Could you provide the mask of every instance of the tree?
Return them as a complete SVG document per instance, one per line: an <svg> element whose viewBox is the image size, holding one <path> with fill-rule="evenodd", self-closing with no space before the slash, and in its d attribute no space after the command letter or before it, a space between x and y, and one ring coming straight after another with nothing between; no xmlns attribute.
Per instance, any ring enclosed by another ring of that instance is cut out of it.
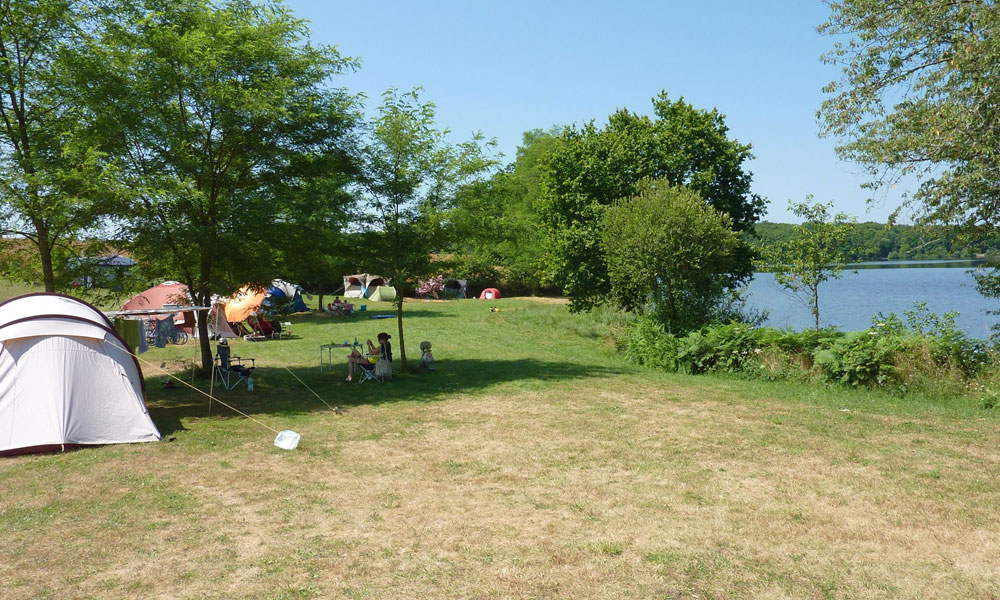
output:
<svg viewBox="0 0 1000 600"><path fill-rule="evenodd" d="M542 222L537 209L542 194L541 168L547 154L557 143L562 128L554 127L550 131L534 130L525 132L514 162L490 178L461 188L456 195L455 208L448 214L450 247L455 254L461 274L487 287L500 284L506 288L504 292L520 290L534 292L540 289L545 247Z"/></svg>
<svg viewBox="0 0 1000 600"><path fill-rule="evenodd" d="M773 271L776 282L784 288L792 298L807 307L814 318L816 330L820 329L819 286L826 281L841 277L848 254L847 241L856 224L845 213L829 214L833 202L810 204L811 195L804 203L788 203L792 213L803 219L803 224L795 226L795 234L792 239L769 247L765 250L766 267Z"/></svg>
<svg viewBox="0 0 1000 600"><path fill-rule="evenodd" d="M484 153L494 143L485 141L478 134L468 141L453 145L447 141L449 131L436 129L434 103L420 101L419 88L405 93L392 89L385 92L379 114L372 122L369 142L364 150L361 205L369 241L365 246L373 251L369 260L374 272L391 277L397 293L394 303L397 312L398 344L403 372L407 368L403 322L404 296L412 290L418 278L432 271L431 254L445 247L443 220L458 188L467 185L485 173L495 162Z"/></svg>
<svg viewBox="0 0 1000 600"><path fill-rule="evenodd" d="M543 198L539 206L549 242L546 264L548 276L571 296L573 309L586 309L601 301L609 291L607 268L601 248L600 226L604 210L616 200L637 195L642 180L653 179L690 188L712 207L730 217L734 231L751 233L763 209L764 201L750 191L751 174L743 170L743 163L752 157L749 146L728 138L724 117L717 111L699 110L681 100L672 101L662 92L653 102L654 119L622 110L612 114L603 130L592 123L566 129L547 156L542 171ZM748 245L740 244L727 281L731 287L748 280L752 275L752 252Z"/></svg>
<svg viewBox="0 0 1000 600"><path fill-rule="evenodd" d="M351 223L342 217L345 207L339 201L321 197L317 197L305 202L305 206L298 206L289 219L281 224L282 237L283 241L279 248L278 269L282 277L301 286L306 292L318 294L317 307L322 311L325 305L323 297L334 293L343 286L343 274L352 272L356 244L360 240L346 232ZM301 216L294 215L299 211ZM350 202L353 206L353 196Z"/></svg>
<svg viewBox="0 0 1000 600"><path fill-rule="evenodd" d="M324 306L324 295L333 293L342 287L344 274L354 267L352 262L358 235L347 232L352 224L352 210L356 199L347 188L356 182L359 174L357 160L353 153L336 153L310 162L311 173L302 172L293 185L281 190L281 210L275 226L280 242L277 263L282 277L318 295L318 306L321 311Z"/></svg>
<svg viewBox="0 0 1000 600"><path fill-rule="evenodd" d="M41 283L49 293L70 283L59 274L85 246L77 243L82 235L99 229L101 215L109 209L107 202L113 194L115 171L98 149L92 117L78 102L67 71L85 41L84 3L67 0L0 0L0 236L25 239L28 245L8 238L0 249L0 276Z"/></svg>
<svg viewBox="0 0 1000 600"><path fill-rule="evenodd" d="M227 296L246 283L262 287L277 275L286 220L297 211L295 202L312 191L316 174L342 172L352 150L355 98L327 85L331 77L354 65L331 48L309 45L307 27L281 4L231 0L217 4L202 0L149 0L101 24L100 43L93 47L80 73L88 79L91 106L103 106L100 125L108 132L109 150L118 158L133 194L120 222L122 238L147 272L187 283L195 304L209 306L214 295ZM212 359L206 320L198 322L203 369L211 369ZM337 186L322 189L328 199Z"/></svg>
<svg viewBox="0 0 1000 600"><path fill-rule="evenodd" d="M994 230L1000 223L1000 84L995 67L1000 61L1000 8L995 0L844 0L830 3L831 17L818 30L843 39L823 59L842 68L842 77L825 88L832 95L822 104L823 134L840 138L839 155L868 167L872 180L866 185L873 189L895 184L902 176L915 175L923 181L905 204L923 221L953 223L970 230Z"/></svg>
<svg viewBox="0 0 1000 600"><path fill-rule="evenodd" d="M619 307L634 312L643 312L648 307L671 332L683 333L706 323L719 314L741 242L740 237L732 228L732 218L710 206L693 190L660 182L651 184L636 197L616 202L603 213L601 248L606 256L611 300Z"/></svg>

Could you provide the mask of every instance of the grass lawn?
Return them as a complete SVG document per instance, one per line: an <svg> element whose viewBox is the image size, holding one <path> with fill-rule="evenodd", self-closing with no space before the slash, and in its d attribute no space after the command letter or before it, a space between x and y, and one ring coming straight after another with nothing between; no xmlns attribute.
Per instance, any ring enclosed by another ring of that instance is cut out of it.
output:
<svg viewBox="0 0 1000 600"><path fill-rule="evenodd" d="M188 379L195 343L145 353L150 412L167 441L0 460L0 597L7 598L785 598L994 598L1000 595L1000 439L997 414L967 401L937 401L806 385L660 374L635 367L615 355L595 317L569 315L561 304L529 299L406 303L406 337L410 360L419 359L418 342L433 341L438 372L400 376L385 385L343 383L345 363L321 374L318 345L390 332L399 359L395 321L293 316L295 339L233 344L233 354L257 358L256 388L217 394L272 429L293 429L303 435L297 451L273 448L274 432L231 412L186 389L163 390L159 364ZM344 414L335 414L293 378L286 366Z"/></svg>

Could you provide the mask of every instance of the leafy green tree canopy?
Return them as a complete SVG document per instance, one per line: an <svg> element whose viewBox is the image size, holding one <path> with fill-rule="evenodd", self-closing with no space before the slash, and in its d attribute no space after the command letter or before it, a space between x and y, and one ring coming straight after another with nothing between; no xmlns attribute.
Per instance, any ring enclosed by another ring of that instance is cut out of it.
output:
<svg viewBox="0 0 1000 600"><path fill-rule="evenodd" d="M694 190L662 182L651 183L638 196L617 202L604 211L601 244L606 257L611 300L619 307L634 312L644 312L648 308L670 331L685 332L711 321L725 303L726 292L741 243L740 235L734 231L732 218L708 205Z"/></svg>
<svg viewBox="0 0 1000 600"><path fill-rule="evenodd" d="M764 208L764 200L750 191L751 174L744 170L744 162L752 157L749 146L729 138L723 115L716 111L699 110L681 100L672 101L662 92L653 102L653 118L621 110L611 115L605 127L599 128L593 123L567 129L547 157L542 173L544 196L539 208L548 230L549 245L547 263L549 276L571 296L574 309L585 309L599 302L610 291L607 270L601 248L599 231L604 209L616 200L636 195L643 180L652 179L688 187L714 208L730 217L734 231L751 231ZM747 245L737 249L729 284L747 281L752 275L752 253Z"/></svg>
<svg viewBox="0 0 1000 600"><path fill-rule="evenodd" d="M65 271L76 255L96 248L80 244L80 237L100 230L100 217L110 209L109 200L116 185L116 172L100 151L92 114L80 102L68 70L85 45L89 3L63 0L0 0L0 236L19 238L27 243L5 240L0 250L0 276L31 282L41 282L49 293L70 283Z"/></svg>
<svg viewBox="0 0 1000 600"><path fill-rule="evenodd" d="M281 3L234 0L214 4L205 0L146 0L112 15L102 23L101 36L80 71L91 91L90 106L99 107L110 150L119 160L134 194L123 212L121 236L149 274L186 282L198 304L208 305L213 295L229 295L245 283L264 285L276 276L286 229L281 224L302 217L304 195L317 191L331 198L348 168L356 119L356 98L329 86L329 79L355 64L330 48L309 44L306 23L293 17ZM205 322L200 324L202 365L208 369L213 361Z"/></svg>
<svg viewBox="0 0 1000 600"><path fill-rule="evenodd" d="M901 176L914 175L923 181L906 203L922 221L958 224L970 230L992 229L1000 224L1000 89L997 67L1000 62L1000 8L995 0L844 0L830 3L831 16L818 30L840 39L824 60L842 67L842 77L825 88L830 95L821 108L825 134L842 139L840 156L866 165L873 179L867 186L874 189L895 184Z"/></svg>
<svg viewBox="0 0 1000 600"><path fill-rule="evenodd" d="M538 208L542 195L541 172L547 153L558 144L561 128L555 127L548 131L536 130L525 132L514 161L487 180L477 181L460 189L456 196L455 205L448 216L450 247L454 251L460 276L469 278L471 283L486 287L499 285L507 291L538 291L541 285L542 261L545 249L543 227Z"/></svg>

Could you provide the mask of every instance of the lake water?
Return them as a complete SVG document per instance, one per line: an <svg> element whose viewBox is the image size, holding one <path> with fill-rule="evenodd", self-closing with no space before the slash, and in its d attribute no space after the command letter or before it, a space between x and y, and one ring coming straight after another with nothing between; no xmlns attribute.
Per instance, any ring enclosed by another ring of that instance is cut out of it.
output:
<svg viewBox="0 0 1000 600"><path fill-rule="evenodd" d="M999 319L986 311L1000 309L1000 300L985 298L976 291L973 278L967 271L983 261L894 261L852 264L842 278L821 284L819 290L820 326L836 326L845 331L861 330L869 327L874 314L896 312L902 319L903 311L913 309L914 302L926 302L929 312L941 314L948 311L959 311L957 325L968 335L979 338L988 338L991 326ZM765 325L799 330L813 326L813 319L807 308L789 297L775 281L772 273L757 273L749 286L748 307L771 311Z"/></svg>

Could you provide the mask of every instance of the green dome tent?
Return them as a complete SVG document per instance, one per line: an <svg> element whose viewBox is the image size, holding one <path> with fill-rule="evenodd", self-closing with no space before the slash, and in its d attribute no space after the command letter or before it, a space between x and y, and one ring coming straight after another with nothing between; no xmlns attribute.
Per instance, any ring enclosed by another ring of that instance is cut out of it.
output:
<svg viewBox="0 0 1000 600"><path fill-rule="evenodd" d="M374 301L391 301L395 300L397 293L394 287L388 286L377 286L369 296L369 300Z"/></svg>

